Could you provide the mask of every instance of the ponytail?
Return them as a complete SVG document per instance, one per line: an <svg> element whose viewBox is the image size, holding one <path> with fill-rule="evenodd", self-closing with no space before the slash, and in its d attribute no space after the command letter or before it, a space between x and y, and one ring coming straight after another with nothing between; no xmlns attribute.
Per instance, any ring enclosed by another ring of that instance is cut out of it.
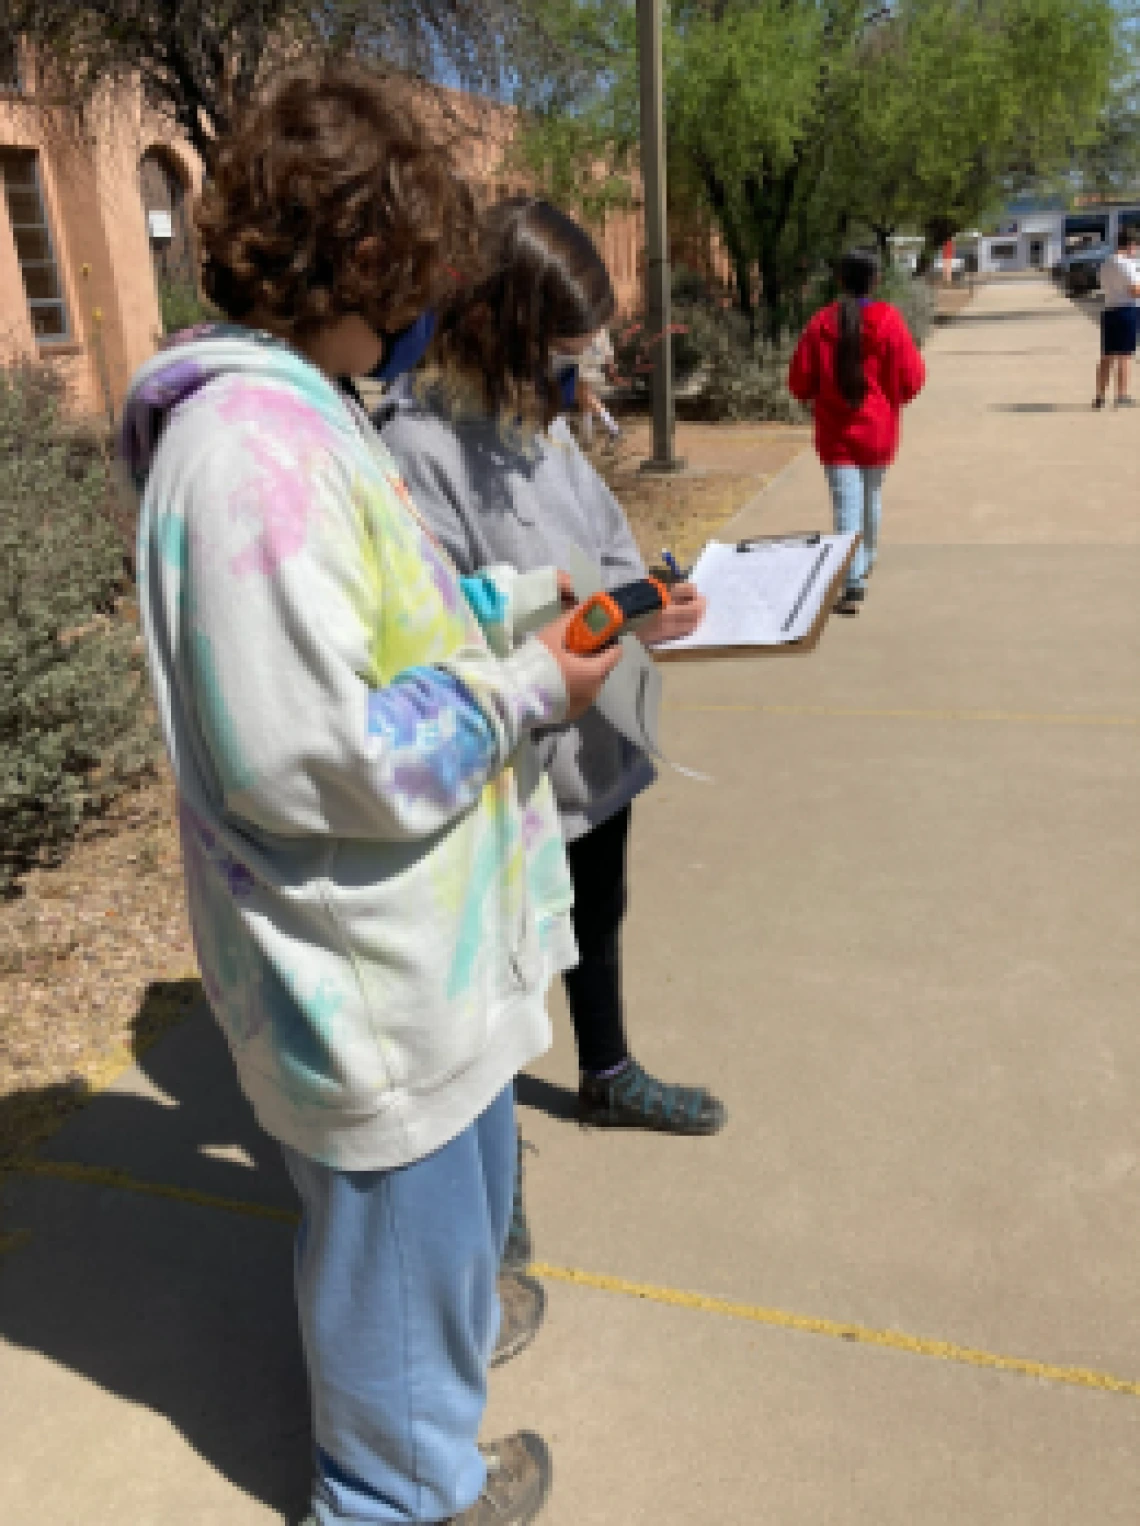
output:
<svg viewBox="0 0 1140 1526"><path fill-rule="evenodd" d="M867 387L863 364L862 328L863 304L874 288L879 274L878 261L872 253L853 249L840 260L838 275L842 295L839 304L839 335L836 353L836 383L843 398L852 409L860 408L866 395Z"/></svg>
<svg viewBox="0 0 1140 1526"><path fill-rule="evenodd" d="M850 408L858 410L863 403L867 388L863 367L862 342L862 300L844 294L839 303L839 336L836 355L836 378L838 389Z"/></svg>

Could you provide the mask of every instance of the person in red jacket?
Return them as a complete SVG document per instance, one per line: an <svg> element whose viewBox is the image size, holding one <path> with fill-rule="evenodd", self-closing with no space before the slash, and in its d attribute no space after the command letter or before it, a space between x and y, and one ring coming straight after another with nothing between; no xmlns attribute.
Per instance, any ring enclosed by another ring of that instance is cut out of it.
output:
<svg viewBox="0 0 1140 1526"><path fill-rule="evenodd" d="M873 299L880 271L874 254L857 250L845 254L838 268L841 298L815 315L801 337L790 366L789 389L796 398L814 409L816 447L831 490L836 530L840 533L860 532L862 539L850 568L845 593L836 609L845 614L856 614L865 596L865 582L876 560L884 475L898 451L901 409L917 395L925 380L925 366L901 314L891 304Z"/></svg>

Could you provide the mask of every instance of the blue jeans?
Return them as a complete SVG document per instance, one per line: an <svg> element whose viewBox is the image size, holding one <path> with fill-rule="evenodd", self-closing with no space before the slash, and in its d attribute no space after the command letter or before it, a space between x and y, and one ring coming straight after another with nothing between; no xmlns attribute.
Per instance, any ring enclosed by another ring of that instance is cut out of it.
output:
<svg viewBox="0 0 1140 1526"><path fill-rule="evenodd" d="M312 1509L319 1526L347 1523L436 1523L469 1508L482 1492L487 1472L476 1442L485 1405L487 1368L498 1333L497 1273L509 1226L516 1158L513 1088L509 1086L473 1124L434 1155L392 1171L338 1172L285 1147L287 1168L302 1199L303 1213L296 1244L296 1292L311 1395L316 1474Z"/></svg>
<svg viewBox="0 0 1140 1526"><path fill-rule="evenodd" d="M868 573L876 561L882 509L882 489L886 468L863 468L855 466L826 466L825 471L832 498L835 529L837 533L860 533L862 538L847 576L847 588L862 588Z"/></svg>

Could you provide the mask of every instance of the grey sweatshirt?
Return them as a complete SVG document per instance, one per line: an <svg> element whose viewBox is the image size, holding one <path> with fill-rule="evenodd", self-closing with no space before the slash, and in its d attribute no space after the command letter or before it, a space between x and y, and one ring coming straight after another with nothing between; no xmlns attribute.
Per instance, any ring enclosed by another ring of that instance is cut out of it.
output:
<svg viewBox="0 0 1140 1526"><path fill-rule="evenodd" d="M403 386L386 399L376 417L383 439L400 468L419 512L463 573L469 574L489 565L506 563L524 572L559 564L559 543L569 540L600 566L607 589L644 576L645 567L620 504L580 451L562 420L519 450L504 440L495 421L478 418L451 419ZM592 709L579 721L535 739L549 771L566 841L573 841L626 807L656 777L650 760Z"/></svg>

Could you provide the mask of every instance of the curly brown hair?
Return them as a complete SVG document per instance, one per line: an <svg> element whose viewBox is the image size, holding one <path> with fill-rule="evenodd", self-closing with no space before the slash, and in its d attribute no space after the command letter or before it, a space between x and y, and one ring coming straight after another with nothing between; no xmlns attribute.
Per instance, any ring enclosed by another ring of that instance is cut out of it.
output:
<svg viewBox="0 0 1140 1526"><path fill-rule="evenodd" d="M470 268L477 248L474 202L445 155L388 102L382 77L353 64L324 62L289 68L239 118L232 133L219 144L198 213L205 293L229 318L239 321L255 316L291 336L302 336L349 314L359 314L377 332L393 331L436 302L454 283L457 269ZM375 240L375 250L360 250L364 240Z"/></svg>
<svg viewBox="0 0 1140 1526"><path fill-rule="evenodd" d="M481 229L480 279L458 294L442 313L434 352L443 375L469 393L473 388L488 415L499 418L549 419L557 410L554 381L550 374L551 353L557 341L593 335L612 318L616 304L608 271L591 238L577 223L549 203L533 197L511 197L485 213Z"/></svg>

